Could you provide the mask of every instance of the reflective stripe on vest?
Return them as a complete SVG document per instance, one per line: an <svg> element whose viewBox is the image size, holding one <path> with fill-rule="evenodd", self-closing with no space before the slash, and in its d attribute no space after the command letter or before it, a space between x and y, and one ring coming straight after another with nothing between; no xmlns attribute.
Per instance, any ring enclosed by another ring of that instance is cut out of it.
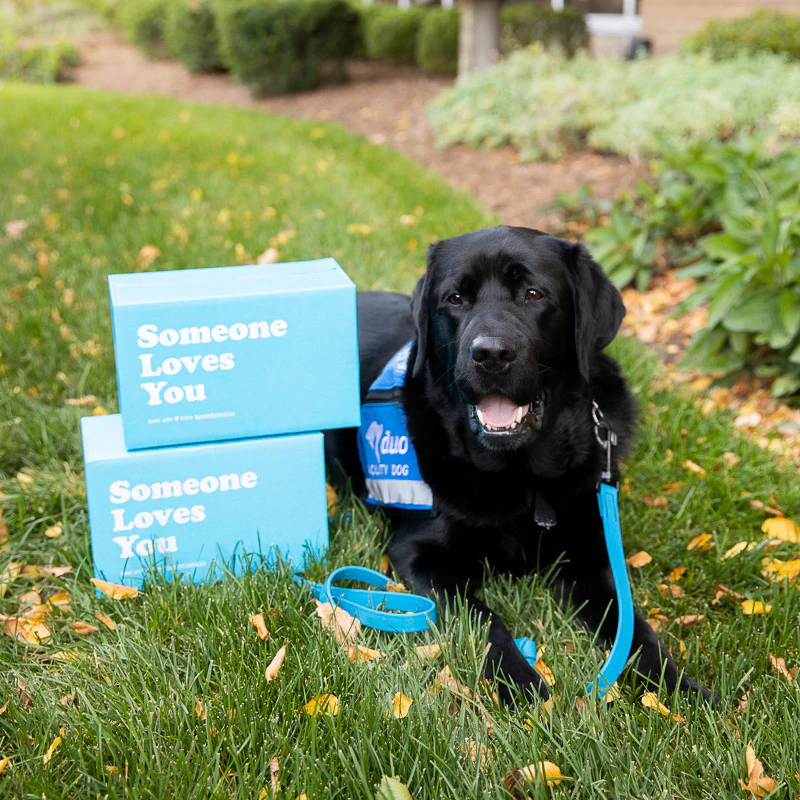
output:
<svg viewBox="0 0 800 800"><path fill-rule="evenodd" d="M375 506L408 510L432 511L432 493L430 487L422 480L415 451L408 433L405 415L402 405L402 392L412 343L410 342L392 357L376 380L372 383L362 406L361 424L358 433L358 448L367 488L366 502Z"/></svg>

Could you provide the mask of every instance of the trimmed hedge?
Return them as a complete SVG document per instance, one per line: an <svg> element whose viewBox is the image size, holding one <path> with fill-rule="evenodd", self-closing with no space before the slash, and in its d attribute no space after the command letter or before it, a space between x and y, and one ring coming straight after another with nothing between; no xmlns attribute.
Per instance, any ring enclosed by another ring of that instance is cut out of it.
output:
<svg viewBox="0 0 800 800"><path fill-rule="evenodd" d="M370 59L401 65L405 64L412 65L416 63L418 34L424 18L429 12L423 8L412 8L405 10L390 6L381 6L363 16L362 21L363 36L367 54Z"/></svg>
<svg viewBox="0 0 800 800"><path fill-rule="evenodd" d="M168 12L171 0L120 0L115 7L114 13L122 28L124 34L127 39L138 47L148 56L152 58L163 58L170 55L165 38Z"/></svg>
<svg viewBox="0 0 800 800"><path fill-rule="evenodd" d="M166 44L176 60L183 64L192 72L198 72L219 70L224 66L219 47L219 39L214 12L211 0L182 0L171 4L168 11L166 29Z"/></svg>
<svg viewBox="0 0 800 800"><path fill-rule="evenodd" d="M460 15L456 9L431 9L424 14L417 38L416 55L417 64L428 73L457 74L458 68L459 33Z"/></svg>
<svg viewBox="0 0 800 800"><path fill-rule="evenodd" d="M572 57L580 50L589 49L590 38L584 14L571 9L556 11L546 7L523 5L505 5L501 11L501 27L504 53L526 47L535 42L541 42L547 47L560 47L568 57Z"/></svg>
<svg viewBox="0 0 800 800"><path fill-rule="evenodd" d="M733 58L743 52L769 52L786 55L793 59L800 59L800 16L765 10L760 10L751 15L724 20L711 20L697 33L686 40L684 44L685 48L694 52L706 50L717 60Z"/></svg>
<svg viewBox="0 0 800 800"><path fill-rule="evenodd" d="M345 78L345 60L351 56L358 44L359 16L345 0L231 0L217 5L217 22L225 64L238 80L248 86L255 94L282 93L314 88L324 82L338 82Z"/></svg>
<svg viewBox="0 0 800 800"><path fill-rule="evenodd" d="M74 45L64 42L35 45L25 47L21 46L12 34L0 35L0 79L47 83L71 81L73 69L78 66L80 60L78 50Z"/></svg>

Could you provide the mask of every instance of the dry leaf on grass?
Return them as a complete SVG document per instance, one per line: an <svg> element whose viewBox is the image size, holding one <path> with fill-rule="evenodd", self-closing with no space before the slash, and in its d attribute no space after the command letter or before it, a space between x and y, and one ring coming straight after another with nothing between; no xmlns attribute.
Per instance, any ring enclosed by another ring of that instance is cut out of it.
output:
<svg viewBox="0 0 800 800"><path fill-rule="evenodd" d="M704 552L711 549L716 546L716 543L712 541L712 535L707 533L701 534L693 538L688 544L686 550L690 551L695 549L699 552Z"/></svg>
<svg viewBox="0 0 800 800"><path fill-rule="evenodd" d="M705 619L705 615L699 614L691 614L677 617L672 621L677 624L685 627L689 627Z"/></svg>
<svg viewBox="0 0 800 800"><path fill-rule="evenodd" d="M765 520L761 528L764 533L773 538L779 539L785 542L794 543L800 543L800 527L786 517L772 517Z"/></svg>
<svg viewBox="0 0 800 800"><path fill-rule="evenodd" d="M793 559L786 561L773 558L766 558L762 560L762 569L761 574L765 577L777 582L782 582L785 578L792 585L800 576L800 559Z"/></svg>
<svg viewBox="0 0 800 800"><path fill-rule="evenodd" d="M625 559L627 564L632 568L637 569L642 567L652 562L652 557L645 551L641 551Z"/></svg>
<svg viewBox="0 0 800 800"><path fill-rule="evenodd" d="M43 763L46 765L51 759L55 751L61 743L65 734L65 729L62 727L60 730L60 735L56 737L49 747L47 752L43 757Z"/></svg>
<svg viewBox="0 0 800 800"><path fill-rule="evenodd" d="M658 584L658 587L664 596L673 598L674 599L679 599L685 596L685 591L681 586L674 584Z"/></svg>
<svg viewBox="0 0 800 800"><path fill-rule="evenodd" d="M400 719L405 718L408 714L413 701L412 699L399 692L394 695L392 702L392 713L395 718Z"/></svg>
<svg viewBox="0 0 800 800"><path fill-rule="evenodd" d="M538 671L546 683L552 687L555 683L555 678L551 669L546 665L541 656L541 652L542 648L540 647L536 662L533 668Z"/></svg>
<svg viewBox="0 0 800 800"><path fill-rule="evenodd" d="M700 477L706 477L706 470L694 462L687 459L682 464L682 466L694 474L698 475Z"/></svg>
<svg viewBox="0 0 800 800"><path fill-rule="evenodd" d="M0 760L0 775L5 770L10 761L10 757L5 757L1 759Z"/></svg>
<svg viewBox="0 0 800 800"><path fill-rule="evenodd" d="M663 716L670 718L670 717L676 722L684 722L686 718L671 713L669 708L659 701L656 694L652 692L646 692L641 699L641 703L647 708L658 711Z"/></svg>
<svg viewBox="0 0 800 800"><path fill-rule="evenodd" d="M265 672L265 677L268 682L272 681L277 675L283 663L285 657L287 645L283 645L278 651L268 666Z"/></svg>
<svg viewBox="0 0 800 800"><path fill-rule="evenodd" d="M371 649L361 645L344 644L343 647L351 663L366 662L381 658L383 654L379 650Z"/></svg>
<svg viewBox="0 0 800 800"><path fill-rule="evenodd" d="M50 538L57 538L62 535L63 530L63 526L62 522L58 522L53 526L47 528L44 532L45 537Z"/></svg>
<svg viewBox="0 0 800 800"><path fill-rule="evenodd" d="M555 763L548 761L541 761L521 768L509 771L504 777L503 782L506 789L515 800L523 800L527 796L524 786L525 782L542 782L547 786L557 786L563 780L571 780L570 776L562 774L559 767Z"/></svg>
<svg viewBox="0 0 800 800"><path fill-rule="evenodd" d="M270 787L273 794L277 793L280 789L279 774L280 766L278 757L274 757L269 761L270 777Z"/></svg>
<svg viewBox="0 0 800 800"><path fill-rule="evenodd" d="M375 795L376 800L413 800L407 786L400 781L397 777L392 777L383 775Z"/></svg>
<svg viewBox="0 0 800 800"><path fill-rule="evenodd" d="M100 592L109 598L117 600L135 598L141 593L136 587L126 586L105 581L94 578L90 580Z"/></svg>
<svg viewBox="0 0 800 800"><path fill-rule="evenodd" d="M196 715L202 720L200 721L205 721L207 717L206 709L204 707L199 697L195 696L195 709Z"/></svg>
<svg viewBox="0 0 800 800"><path fill-rule="evenodd" d="M787 681L791 686L798 672L798 666L796 666L790 671L787 667L785 659L781 657L776 657L769 653L769 658L772 672L776 672L782 675Z"/></svg>
<svg viewBox="0 0 800 800"><path fill-rule="evenodd" d="M3 623L3 629L10 636L30 646L39 647L41 643L52 636L51 630L42 622L28 620L24 620L18 617L12 617L7 619Z"/></svg>
<svg viewBox="0 0 800 800"><path fill-rule="evenodd" d="M250 615L249 620L256 628L258 636L263 640L267 640L269 637L269 633L262 613Z"/></svg>
<svg viewBox="0 0 800 800"><path fill-rule="evenodd" d="M488 747L473 739L466 738L460 748L464 753L468 755L473 763L477 763L480 769L484 770L489 763L494 757L492 751Z"/></svg>
<svg viewBox="0 0 800 800"><path fill-rule="evenodd" d="M767 604L761 601L748 599L742 602L742 611L744 615L760 615L769 613L772 608L772 604Z"/></svg>
<svg viewBox="0 0 800 800"><path fill-rule="evenodd" d="M717 587L714 598L711 602L712 605L717 605L723 598L735 601L741 601L745 600L745 596L732 590L725 586L720 584Z"/></svg>
<svg viewBox="0 0 800 800"><path fill-rule="evenodd" d="M96 619L104 625L110 630L115 630L116 626L115 622L109 617L97 611L95 614Z"/></svg>
<svg viewBox="0 0 800 800"><path fill-rule="evenodd" d="M428 645L422 645L415 647L415 652L420 659L424 661L437 659L441 655L442 649L440 645L436 643Z"/></svg>
<svg viewBox="0 0 800 800"><path fill-rule="evenodd" d="M331 631L335 638L340 642L347 640L354 641L359 635L361 624L359 620L355 618L342 608L326 602L315 601L317 605L316 611L323 627Z"/></svg>
<svg viewBox="0 0 800 800"><path fill-rule="evenodd" d="M749 792L756 797L763 797L776 789L777 785L773 779L765 775L763 765L756 757L752 746L749 742L746 749L746 761L748 782L746 783L739 778L740 787L744 790Z"/></svg>
<svg viewBox="0 0 800 800"><path fill-rule="evenodd" d="M721 557L721 562L732 558L747 550L750 551L757 545L754 542L740 541L728 549Z"/></svg>
<svg viewBox="0 0 800 800"><path fill-rule="evenodd" d="M70 627L73 632L79 635L85 635L96 632L100 629L97 626L83 621L77 621L72 623Z"/></svg>
<svg viewBox="0 0 800 800"><path fill-rule="evenodd" d="M667 579L670 582L676 582L681 579L686 572L688 568L685 566L680 566L675 568L668 574Z"/></svg>
<svg viewBox="0 0 800 800"><path fill-rule="evenodd" d="M448 689L455 697L472 701L472 693L470 689L457 681L452 674L448 664L437 675L437 685L441 688Z"/></svg>
<svg viewBox="0 0 800 800"><path fill-rule="evenodd" d="M339 709L339 702L337 697L332 694L324 694L311 700L303 706L303 711L309 715L326 714L337 716Z"/></svg>

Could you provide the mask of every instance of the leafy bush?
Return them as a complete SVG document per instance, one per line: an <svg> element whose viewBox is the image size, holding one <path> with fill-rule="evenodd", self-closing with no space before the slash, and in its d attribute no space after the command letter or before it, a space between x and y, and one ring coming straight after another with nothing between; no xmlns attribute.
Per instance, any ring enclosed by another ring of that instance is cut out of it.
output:
<svg viewBox="0 0 800 800"><path fill-rule="evenodd" d="M760 10L750 15L724 20L711 20L696 34L688 38L684 44L686 49L695 52L706 50L717 59L731 58L742 52L768 52L786 55L793 59L800 59L800 16L765 10Z"/></svg>
<svg viewBox="0 0 800 800"><path fill-rule="evenodd" d="M223 64L219 48L219 40L213 8L210 0L179 0L170 5L167 16L166 33L166 44L175 58L193 72L210 71L222 68Z"/></svg>
<svg viewBox="0 0 800 800"><path fill-rule="evenodd" d="M555 46L561 49L567 56L572 57L580 50L589 49L590 38L584 15L577 11L570 9L555 11L547 7L518 4L503 6L501 13L502 37L504 53L526 47L535 42L539 42L548 47Z"/></svg>
<svg viewBox="0 0 800 800"><path fill-rule="evenodd" d="M364 42L368 57L375 60L398 64L416 64L417 38L426 10L421 8L400 9L392 6L382 6L362 18Z"/></svg>
<svg viewBox="0 0 800 800"><path fill-rule="evenodd" d="M607 222L583 237L618 288L633 281L641 292L647 288L657 257L671 264L693 262L679 274L700 279L697 289L686 299L681 312L708 302L707 326L694 338L689 354L703 369L728 373L746 368L766 377L774 377L773 394L782 395L800 391L800 149L791 148L776 156L765 145L764 136L701 144L687 151L672 151L655 168L655 187L642 182L632 195L622 197L609 213L584 192L580 197L563 197L560 203L585 223Z"/></svg>
<svg viewBox="0 0 800 800"><path fill-rule="evenodd" d="M170 55L165 39L166 29L170 0L120 0L114 11L117 18L127 39L138 47L148 56L152 58L163 58Z"/></svg>
<svg viewBox="0 0 800 800"><path fill-rule="evenodd" d="M3 34L0 38L0 79L48 83L62 82L71 80L73 70L80 62L78 50L74 45L64 42L26 46L22 46L12 34Z"/></svg>
<svg viewBox="0 0 800 800"><path fill-rule="evenodd" d="M222 44L222 52L227 65L238 80L249 86L254 93L281 93L313 88L323 82L344 80L344 62L353 52L358 42L359 17L346 0L231 0L217 6L217 22Z"/></svg>
<svg viewBox="0 0 800 800"><path fill-rule="evenodd" d="M418 65L428 73L458 74L459 12L454 9L431 9L424 14L417 39L416 60Z"/></svg>
<svg viewBox="0 0 800 800"><path fill-rule="evenodd" d="M595 60L582 53L570 60L536 46L513 54L505 62L470 76L439 96L428 109L439 145L464 143L472 147L493 148L510 144L518 148L523 159L556 158L571 148L587 146L636 158L658 155L672 148L683 149L714 138L727 138L737 132L768 128L785 138L800 137L800 64L788 63L783 57L771 54L741 55L732 61L716 62L707 54L680 53L658 58L643 58L630 62L608 59Z"/></svg>

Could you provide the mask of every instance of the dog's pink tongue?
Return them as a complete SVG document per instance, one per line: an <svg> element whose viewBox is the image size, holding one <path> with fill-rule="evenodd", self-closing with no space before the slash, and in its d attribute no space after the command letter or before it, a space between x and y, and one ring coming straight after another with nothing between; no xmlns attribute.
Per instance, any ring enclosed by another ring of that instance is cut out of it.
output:
<svg viewBox="0 0 800 800"><path fill-rule="evenodd" d="M484 397L478 405L486 424L490 425L497 428L506 428L516 421L517 414L519 407L512 402L509 398L498 394L491 394Z"/></svg>

